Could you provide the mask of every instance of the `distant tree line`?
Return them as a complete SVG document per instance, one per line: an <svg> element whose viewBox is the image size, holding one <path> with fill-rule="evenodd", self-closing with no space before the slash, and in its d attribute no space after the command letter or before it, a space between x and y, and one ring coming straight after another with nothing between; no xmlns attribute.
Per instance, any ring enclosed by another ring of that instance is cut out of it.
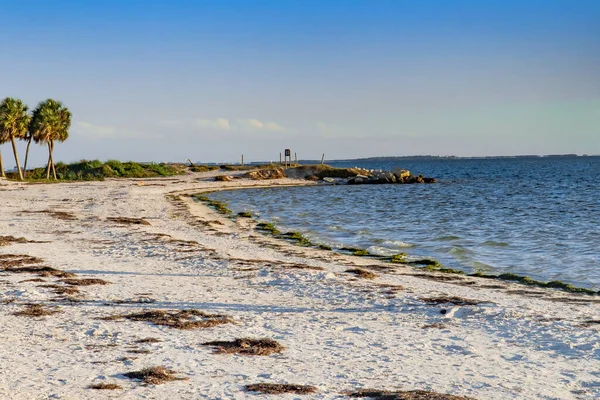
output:
<svg viewBox="0 0 600 400"><path fill-rule="evenodd" d="M55 166L53 160L53 150L56 142L64 142L68 137L68 131L71 125L72 114L61 102L51 99L40 102L30 115L28 111L28 106L18 99L7 97L0 104L0 144L11 142L18 173L19 179L24 180L31 142L47 146L49 155L46 173L46 179L50 179L51 171L55 180L57 179ZM16 146L16 139L27 141L25 163L22 169L20 163ZM1 177L5 176L1 152L0 155L0 169Z"/></svg>

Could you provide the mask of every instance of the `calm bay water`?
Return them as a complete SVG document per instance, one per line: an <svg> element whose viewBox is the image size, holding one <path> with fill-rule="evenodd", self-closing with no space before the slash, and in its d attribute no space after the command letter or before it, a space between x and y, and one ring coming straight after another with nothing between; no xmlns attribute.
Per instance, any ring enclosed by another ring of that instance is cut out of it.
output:
<svg viewBox="0 0 600 400"><path fill-rule="evenodd" d="M339 162L332 165L391 170L396 166L423 175L436 177L439 183L431 185L350 185L238 190L210 194L214 198L227 202L234 211L251 211L264 220L273 221L284 230L296 230L304 233L313 241L334 246L349 245L367 248L374 253L391 254L406 252L409 256L435 258L446 266L470 272L478 270L495 273L512 272L543 280L560 280L580 286L600 289L600 157L490 159L402 160L380 162Z"/></svg>

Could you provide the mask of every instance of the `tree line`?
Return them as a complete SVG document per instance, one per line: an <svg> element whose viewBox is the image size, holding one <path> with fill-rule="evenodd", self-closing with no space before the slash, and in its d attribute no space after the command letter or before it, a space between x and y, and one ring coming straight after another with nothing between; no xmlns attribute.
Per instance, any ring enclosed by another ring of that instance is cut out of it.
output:
<svg viewBox="0 0 600 400"><path fill-rule="evenodd" d="M55 142L64 142L68 137L68 131L71 125L72 114L61 102L51 99L40 102L30 115L28 111L28 106L18 99L7 97L0 104L0 144L11 142L18 173L19 179L23 180L25 176L30 146L32 141L38 144L47 146L49 155L46 173L46 179L50 179L51 171L54 179L57 179L55 166L53 160L53 153ZM27 141L25 163L22 169L20 163L16 146L16 140L22 140ZM0 171L3 178L5 175L2 160L2 156L0 151Z"/></svg>

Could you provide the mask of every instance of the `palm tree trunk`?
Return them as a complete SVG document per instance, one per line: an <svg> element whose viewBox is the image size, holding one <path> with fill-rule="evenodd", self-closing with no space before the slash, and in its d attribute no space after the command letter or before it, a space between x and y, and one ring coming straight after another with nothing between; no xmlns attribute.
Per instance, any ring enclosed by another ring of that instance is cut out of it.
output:
<svg viewBox="0 0 600 400"><path fill-rule="evenodd" d="M21 169L17 151L16 144L14 136L11 136L11 141L14 155L17 168L19 176L19 178L22 182L23 178L23 174Z"/></svg>
<svg viewBox="0 0 600 400"><path fill-rule="evenodd" d="M2 160L2 156L0 151L0 177L6 178L4 177L6 177Z"/></svg>
<svg viewBox="0 0 600 400"><path fill-rule="evenodd" d="M48 160L46 178L48 180L50 179L51 163L52 161L51 146L49 141L48 143L49 156Z"/></svg>
<svg viewBox="0 0 600 400"><path fill-rule="evenodd" d="M32 136L30 136L27 146L26 151L26 156L24 165L23 170L23 177L27 176L26 175L26 170L28 159L28 155L30 147L31 142L32 140Z"/></svg>
<svg viewBox="0 0 600 400"><path fill-rule="evenodd" d="M57 180L57 176L55 166L53 160L53 155L54 143L52 139L51 141L51 147L50 156L52 167L53 174L54 178L54 180Z"/></svg>

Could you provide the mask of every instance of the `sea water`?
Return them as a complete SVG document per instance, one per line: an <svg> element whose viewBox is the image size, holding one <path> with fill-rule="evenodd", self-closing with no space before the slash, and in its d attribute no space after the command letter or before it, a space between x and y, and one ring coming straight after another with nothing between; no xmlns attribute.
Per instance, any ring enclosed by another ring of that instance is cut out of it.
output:
<svg viewBox="0 0 600 400"><path fill-rule="evenodd" d="M313 241L335 247L348 246L364 248L374 253L388 255L402 252L414 257L434 258L445 266L470 272L479 271L496 274L510 272L546 281L559 280L579 286L600 289L600 157L533 157L528 158L476 159L367 160L330 163L335 166L390 170L397 168L408 169L414 173L437 178L439 183L428 185L330 185L240 190L212 193L210 197L227 202L234 211L250 211L261 220L273 222L282 230L300 231Z"/></svg>

